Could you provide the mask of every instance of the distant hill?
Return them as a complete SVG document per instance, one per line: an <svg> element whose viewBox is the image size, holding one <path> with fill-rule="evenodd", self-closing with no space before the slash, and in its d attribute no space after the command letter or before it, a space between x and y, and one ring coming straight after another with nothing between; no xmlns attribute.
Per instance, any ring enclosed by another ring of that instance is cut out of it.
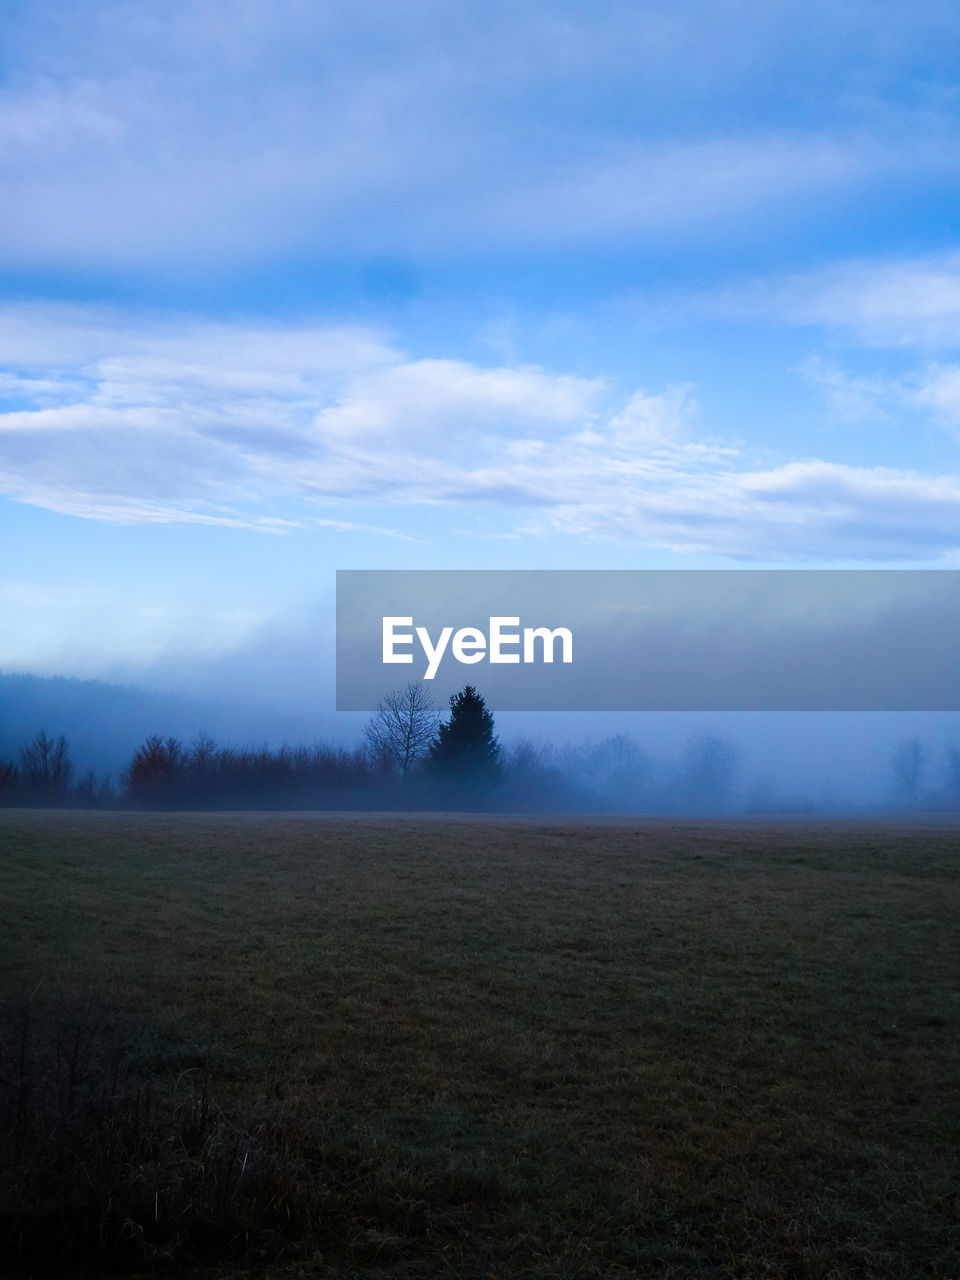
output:
<svg viewBox="0 0 960 1280"><path fill-rule="evenodd" d="M265 710L161 693L102 681L0 672L0 759L16 761L21 747L42 729L52 736L64 735L69 742L71 758L80 773L90 768L118 778L139 745L151 734L176 737L189 744L201 731L228 745L311 741L325 737L329 727L313 717L272 713Z"/></svg>

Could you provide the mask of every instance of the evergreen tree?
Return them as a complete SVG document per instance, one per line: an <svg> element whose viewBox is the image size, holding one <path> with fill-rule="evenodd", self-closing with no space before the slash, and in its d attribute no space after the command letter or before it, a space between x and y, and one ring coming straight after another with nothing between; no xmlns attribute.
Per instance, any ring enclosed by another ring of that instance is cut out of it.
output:
<svg viewBox="0 0 960 1280"><path fill-rule="evenodd" d="M430 747L430 768L435 775L451 782L470 787L490 786L500 779L500 747L493 731L493 716L486 706L483 698L473 686L467 685L464 689L450 698L450 716L446 722L440 724L436 738Z"/></svg>

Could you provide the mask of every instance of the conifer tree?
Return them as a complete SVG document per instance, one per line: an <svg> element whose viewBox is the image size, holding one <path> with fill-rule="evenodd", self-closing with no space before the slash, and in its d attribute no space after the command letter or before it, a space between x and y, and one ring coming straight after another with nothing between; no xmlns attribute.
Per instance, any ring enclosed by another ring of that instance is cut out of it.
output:
<svg viewBox="0 0 960 1280"><path fill-rule="evenodd" d="M486 706L483 698L472 685L468 685L450 698L450 715L447 721L440 724L437 736L430 748L430 766L434 774L450 781L470 786L482 786L494 784L500 777L500 746L494 734L493 716Z"/></svg>

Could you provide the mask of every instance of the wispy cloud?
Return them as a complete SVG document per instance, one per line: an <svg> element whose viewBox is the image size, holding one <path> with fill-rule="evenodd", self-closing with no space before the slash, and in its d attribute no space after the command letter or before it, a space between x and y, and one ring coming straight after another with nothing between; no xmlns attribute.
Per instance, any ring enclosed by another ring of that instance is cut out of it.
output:
<svg viewBox="0 0 960 1280"><path fill-rule="evenodd" d="M737 21L726 2L638 6L611 0L585 7L524 6L489 2L466 23L456 9L433 0L312 5L295 0L192 4L174 0L154 11L95 2L56 6L59 22L51 23L29 5L4 20L8 55L19 70L0 89L0 260L12 265L60 263L133 267L274 259L278 253L446 252L506 245L519 248L708 230L720 218L726 235L751 235L743 217L851 195L871 183L956 173L956 130L949 101L897 106L885 94L888 77L924 74L928 44L948 27L934 5L913 6L906 18L892 5L849 4L841 15L823 4L805 5L801 22L785 3L770 4L763 21ZM872 92L849 93L824 71L870 51ZM770 85L791 85L772 105Z"/></svg>
<svg viewBox="0 0 960 1280"><path fill-rule="evenodd" d="M953 252L899 259L879 258L840 262L798 274L767 278L745 286L736 284L686 303L688 310L731 319L769 319L788 324L816 326L844 334L857 343L883 347L931 350L960 348L960 254Z"/></svg>
<svg viewBox="0 0 960 1280"><path fill-rule="evenodd" d="M960 364L929 360L906 372L869 375L851 373L840 365L815 356L804 362L799 371L822 392L830 413L837 418L851 422L880 421L913 421L918 415L954 435L960 436Z"/></svg>
<svg viewBox="0 0 960 1280"><path fill-rule="evenodd" d="M830 417L851 422L903 423L905 431L924 419L956 436L960 431L960 253L949 252L906 258L843 261L804 272L733 284L703 294L665 300L664 310L675 320L677 316L753 322L808 329L817 348L797 365L797 372L821 393Z"/></svg>
<svg viewBox="0 0 960 1280"><path fill-rule="evenodd" d="M651 235L659 239L685 237L694 229L708 237L744 234L744 220L785 212L792 217L798 200L811 200L857 188L858 184L921 169L937 171L952 159L941 146L911 149L899 141L881 142L869 135L785 129L778 132L758 131L606 147L600 157L591 156L497 192L495 197L479 197L476 214L460 218L457 226L471 228L476 217L495 229L491 235L503 241L561 244L615 235L619 240Z"/></svg>
<svg viewBox="0 0 960 1280"><path fill-rule="evenodd" d="M829 360L817 353L802 361L796 371L822 395L829 417L833 420L849 423L889 421L916 406L913 390L908 391L902 380L889 373L869 375L850 372L835 360Z"/></svg>
<svg viewBox="0 0 960 1280"><path fill-rule="evenodd" d="M397 537L417 536L410 509L430 504L466 510L494 506L502 511L501 533L556 530L743 557L934 558L951 554L960 546L960 481L953 477L795 457L761 463L736 442L712 437L689 388L619 391L605 382L529 366L485 368L463 360L410 358L373 331L330 328L249 329L237 326L148 322L91 312L88 325L53 308L45 330L42 309L33 309L26 327L16 326L17 309L0 314L0 333L14 353L30 355L30 378L11 370L23 399L36 378L35 401L0 415L0 485L12 497L57 511L111 521L218 523L275 532L301 519ZM355 521L348 505L384 511L384 519ZM946 401L960 384L943 375L939 395ZM50 403L55 388L62 387L61 403ZM70 344L74 324L84 340Z"/></svg>

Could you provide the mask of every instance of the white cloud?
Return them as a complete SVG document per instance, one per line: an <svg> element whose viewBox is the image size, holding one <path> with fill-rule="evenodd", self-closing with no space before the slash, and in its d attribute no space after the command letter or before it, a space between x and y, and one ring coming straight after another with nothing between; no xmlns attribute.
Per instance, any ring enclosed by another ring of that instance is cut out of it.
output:
<svg viewBox="0 0 960 1280"><path fill-rule="evenodd" d="M439 432L448 442L470 430L486 430L493 420L499 432L534 422L549 432L590 418L602 384L568 376L547 375L537 368L505 368L483 369L458 360L426 359L403 362L356 378L335 405L321 411L315 423L320 434L330 440L363 438L380 435L401 436L414 432L421 441Z"/></svg>
<svg viewBox="0 0 960 1280"><path fill-rule="evenodd" d="M747 215L767 212L886 173L943 165L943 152L925 149L923 155L857 135L821 134L785 130L618 146L599 160L591 157L497 193L496 203L481 200L478 208L483 220L503 227L506 240L535 236L538 243L611 235L630 236L649 233L670 238L696 227L709 236L711 224L720 219L727 235Z"/></svg>
<svg viewBox="0 0 960 1280"><path fill-rule="evenodd" d="M849 348L859 348L857 373L843 367L836 355L812 354L801 362L797 371L822 393L831 417L852 422L901 422L907 432L919 414L955 435L960 433L960 364L955 362L960 349L960 253L943 253L910 259L843 262L806 273L734 286L674 304L674 311L715 318L760 320L825 329ZM874 365L873 371L863 371L866 360Z"/></svg>
<svg viewBox="0 0 960 1280"><path fill-rule="evenodd" d="M933 414L935 418L956 433L960 435L960 365L946 365L927 370L912 391L912 397L917 405Z"/></svg>
<svg viewBox="0 0 960 1280"><path fill-rule="evenodd" d="M10 163L19 160L32 164L39 153L69 161L73 150L90 144L115 144L123 140L125 130L122 118L105 104L100 88L95 82L80 78L59 83L42 74L33 83L29 91L8 89L0 96L0 162Z"/></svg>
<svg viewBox="0 0 960 1280"><path fill-rule="evenodd" d="M960 438L960 364L929 363L897 376L853 374L818 357L812 357L803 363L800 372L823 393L830 412L838 418L852 422L899 420L906 423L917 413Z"/></svg>
<svg viewBox="0 0 960 1280"><path fill-rule="evenodd" d="M602 502L585 502L560 509L549 517L561 527L602 536L642 539L685 552L710 553L749 559L794 560L799 558L888 560L944 558L960 545L960 481L952 477L922 475L885 468L860 468L813 461L790 463L767 470L712 470L697 474L666 471L652 476L644 490L627 483L611 484Z"/></svg>
<svg viewBox="0 0 960 1280"><path fill-rule="evenodd" d="M410 537L403 509L423 504L461 509L498 506L504 532L553 529L744 557L861 557L887 560L949 557L960 545L960 482L954 477L810 460L759 465L735 443L709 437L688 388L619 393L601 381L527 367L484 368L462 360L408 358L378 335L359 329L249 330L241 326L139 322L91 312L88 325L53 308L45 331L42 309L33 310L25 339L15 325L16 309L0 313L0 345L30 356L30 377L37 379L36 405L0 415L0 487L16 499L62 512L110 521L194 521L282 531L285 521L323 522ZM354 522L350 508L358 503L385 511L384 520ZM943 371L939 393L944 402L957 395L960 379ZM22 398L29 380L8 360ZM74 325L84 341L70 343ZM59 385L62 403L49 403Z"/></svg>
<svg viewBox="0 0 960 1280"><path fill-rule="evenodd" d="M949 104L904 123L905 111L824 82L823 58L869 54L875 77L922 76L925 44L938 25L920 4L905 17L889 4L879 24L873 6L847 4L840 16L823 4L804 6L802 22L789 4L768 5L767 21L732 22L728 3L638 6L610 0L583 8L486 3L464 20L456 6L418 0L315 5L298 0L166 4L152 9L94 1L82 6L60 5L55 23L25 7L4 22L9 61L19 68L0 93L0 256L10 263L147 265L228 263L304 250L315 254L541 245L707 230L720 218L726 235L745 234L743 216L848 194L877 179L900 182L955 171L956 135ZM877 41L877 25L897 38Z"/></svg>
<svg viewBox="0 0 960 1280"><path fill-rule="evenodd" d="M831 416L840 420L855 423L876 419L888 419L891 409L904 407L905 399L904 390L897 379L891 377L854 375L836 364L828 362L817 354L801 362L798 372L822 393Z"/></svg>
<svg viewBox="0 0 960 1280"><path fill-rule="evenodd" d="M793 276L762 281L747 287L735 286L692 303L691 309L733 318L773 318L782 322L823 327L845 333L859 342L877 346L931 349L960 349L960 252L896 260L871 260L844 262Z"/></svg>

